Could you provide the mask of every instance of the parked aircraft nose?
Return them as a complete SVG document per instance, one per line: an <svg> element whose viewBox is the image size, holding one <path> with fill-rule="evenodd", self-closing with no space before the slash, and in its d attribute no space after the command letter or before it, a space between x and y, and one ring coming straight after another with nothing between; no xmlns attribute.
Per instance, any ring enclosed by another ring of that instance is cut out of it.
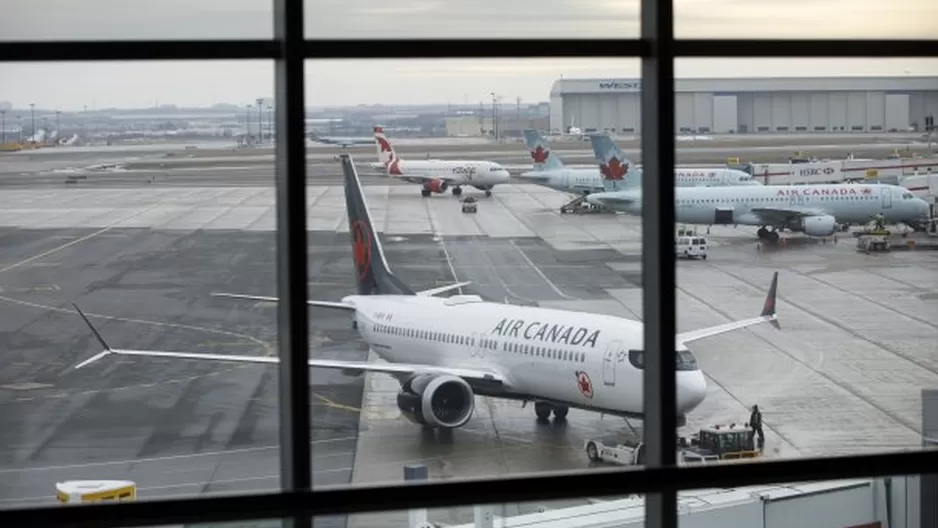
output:
<svg viewBox="0 0 938 528"><path fill-rule="evenodd" d="M699 369L694 371L679 371L677 374L677 392L676 397L678 414L687 414L698 406L704 400L707 390L707 384L704 375Z"/></svg>
<svg viewBox="0 0 938 528"><path fill-rule="evenodd" d="M930 214L930 207L928 203L924 200L920 198L915 198L916 202L915 205L917 213L918 212L924 217L928 217Z"/></svg>

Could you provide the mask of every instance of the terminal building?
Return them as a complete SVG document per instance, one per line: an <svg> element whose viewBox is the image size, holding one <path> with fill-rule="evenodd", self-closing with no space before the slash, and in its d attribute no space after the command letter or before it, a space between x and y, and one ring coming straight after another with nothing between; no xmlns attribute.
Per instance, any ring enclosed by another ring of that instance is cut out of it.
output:
<svg viewBox="0 0 938 528"><path fill-rule="evenodd" d="M938 115L938 76L920 77L748 78L676 79L676 129L682 133L744 134L749 133L843 133L924 131L924 117ZM607 131L618 134L640 133L640 79L560 79L554 83L550 95L550 130L555 133L566 131L573 126L585 132Z"/></svg>

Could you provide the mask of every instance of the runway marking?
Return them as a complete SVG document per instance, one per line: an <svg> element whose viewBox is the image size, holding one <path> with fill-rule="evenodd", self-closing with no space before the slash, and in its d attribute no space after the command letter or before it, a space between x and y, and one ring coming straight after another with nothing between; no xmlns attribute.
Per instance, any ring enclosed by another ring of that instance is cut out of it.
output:
<svg viewBox="0 0 938 528"><path fill-rule="evenodd" d="M335 408L335 409L344 410L356 413L361 413L362 409L356 407L338 403L335 402L318 393L313 393L311 394L321 401L328 407Z"/></svg>
<svg viewBox="0 0 938 528"><path fill-rule="evenodd" d="M279 449L280 444L230 450L224 450L178 455L173 455L114 461L95 462L76 464L22 468L0 469L0 474L18 473L38 471L55 471L71 469L81 469L95 467L103 467L113 465L135 464L186 459L233 454L241 454ZM310 441L311 445L343 442L353 440L357 440L357 436L351 436Z"/></svg>
<svg viewBox="0 0 938 528"><path fill-rule="evenodd" d="M446 243L442 231L437 228L434 215L430 206L430 200L423 200L424 203L431 229L434 234L439 237L440 245L443 251L454 282L460 282L454 268L451 257L446 246ZM457 290L460 295L464 294L461 286Z"/></svg>
<svg viewBox="0 0 938 528"><path fill-rule="evenodd" d="M160 202L156 202L147 207L110 224L96 231L46 251L0 269L0 273L6 272L62 250L76 244L90 239L107 232L116 227L120 224L135 217L139 216L160 205Z"/></svg>
<svg viewBox="0 0 938 528"><path fill-rule="evenodd" d="M521 248L517 246L514 240L509 240L510 245L519 252L522 257L531 268L559 295L570 300L581 300L580 298L567 295L558 288L539 268L526 254Z"/></svg>

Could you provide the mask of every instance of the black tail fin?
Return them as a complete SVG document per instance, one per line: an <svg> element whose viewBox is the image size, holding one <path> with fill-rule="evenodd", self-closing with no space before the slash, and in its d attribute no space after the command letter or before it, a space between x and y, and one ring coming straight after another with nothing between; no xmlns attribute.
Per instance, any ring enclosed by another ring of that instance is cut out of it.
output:
<svg viewBox="0 0 938 528"><path fill-rule="evenodd" d="M340 154L344 177L344 182L348 220L351 238L358 292L363 295L382 294L413 295L416 293L393 274L388 265L379 239L375 231L352 158L347 154Z"/></svg>

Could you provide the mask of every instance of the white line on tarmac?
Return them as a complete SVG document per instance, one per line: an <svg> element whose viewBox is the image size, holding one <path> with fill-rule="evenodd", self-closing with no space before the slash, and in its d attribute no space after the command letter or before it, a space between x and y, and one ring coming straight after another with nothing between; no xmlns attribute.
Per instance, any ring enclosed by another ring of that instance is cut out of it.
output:
<svg viewBox="0 0 938 528"><path fill-rule="evenodd" d="M0 474L16 473L53 470L75 469L127 464L136 464L195 458L196 457L217 456L233 454L239 454L269 450L279 449L280 445L270 445L232 450L226 450L180 455L123 460L52 466L5 469L0 470ZM311 444L323 444L354 440L358 437L343 437L311 441Z"/></svg>

